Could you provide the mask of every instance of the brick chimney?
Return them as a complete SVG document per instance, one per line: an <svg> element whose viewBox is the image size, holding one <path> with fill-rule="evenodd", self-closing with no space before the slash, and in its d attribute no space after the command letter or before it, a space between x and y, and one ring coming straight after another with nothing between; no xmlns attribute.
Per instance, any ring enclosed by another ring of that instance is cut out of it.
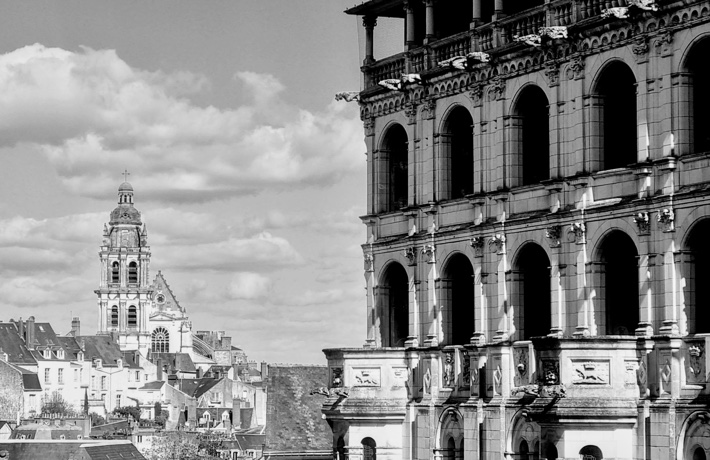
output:
<svg viewBox="0 0 710 460"><path fill-rule="evenodd" d="M73 317L72 319L71 328L71 332L70 332L72 336L77 337L81 335L80 332L80 321L79 317Z"/></svg>
<svg viewBox="0 0 710 460"><path fill-rule="evenodd" d="M156 364L156 379L160 381L161 380L163 379L163 368L162 359L158 357Z"/></svg>
<svg viewBox="0 0 710 460"><path fill-rule="evenodd" d="M27 320L26 325L26 344L29 350L35 350L35 320L34 316L30 316Z"/></svg>
<svg viewBox="0 0 710 460"><path fill-rule="evenodd" d="M263 381L267 381L266 380L268 376L268 364L265 362L261 362L261 376Z"/></svg>
<svg viewBox="0 0 710 460"><path fill-rule="evenodd" d="M24 321L23 323L22 317L20 317L18 322L16 323L18 328L18 333L23 340L25 340L26 339L25 334Z"/></svg>

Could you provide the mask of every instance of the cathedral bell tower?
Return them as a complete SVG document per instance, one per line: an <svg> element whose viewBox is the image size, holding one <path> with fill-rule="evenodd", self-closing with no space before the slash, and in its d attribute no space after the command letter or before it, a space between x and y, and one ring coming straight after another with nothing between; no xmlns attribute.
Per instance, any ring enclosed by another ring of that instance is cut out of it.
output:
<svg viewBox="0 0 710 460"><path fill-rule="evenodd" d="M150 346L150 335L148 325L150 305L153 294L153 289L149 281L150 248L147 242L147 232L139 211L134 208L133 199L133 189L130 183L124 182L118 188L118 205L111 213L109 223L104 225L103 240L100 252L101 272L99 289L94 292L98 295L99 316L97 334L113 335L118 340L121 350L139 350L145 355Z"/></svg>

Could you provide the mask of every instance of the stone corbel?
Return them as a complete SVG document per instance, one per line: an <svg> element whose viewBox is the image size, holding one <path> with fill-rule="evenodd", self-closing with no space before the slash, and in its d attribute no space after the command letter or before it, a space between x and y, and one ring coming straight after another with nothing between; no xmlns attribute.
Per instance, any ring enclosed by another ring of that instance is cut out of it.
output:
<svg viewBox="0 0 710 460"><path fill-rule="evenodd" d="M365 253L364 256L364 270L367 272L373 272L374 270L374 261L375 257L374 254L370 253Z"/></svg>
<svg viewBox="0 0 710 460"><path fill-rule="evenodd" d="M575 222L570 225L568 232L568 237L575 242L575 244L581 245L586 243L586 227L584 222Z"/></svg>
<svg viewBox="0 0 710 460"><path fill-rule="evenodd" d="M581 57L577 56L570 61L566 71L566 76L568 80L578 80L584 78L584 73L585 65L584 61Z"/></svg>
<svg viewBox="0 0 710 460"><path fill-rule="evenodd" d="M646 38L642 37L636 40L632 46L632 52L637 63L643 63L647 62L649 58L648 54L649 50L649 46Z"/></svg>
<svg viewBox="0 0 710 460"><path fill-rule="evenodd" d="M506 238L503 233L499 233L490 238L488 243L491 251L496 253L500 255L505 254L505 246Z"/></svg>
<svg viewBox="0 0 710 460"><path fill-rule="evenodd" d="M553 225L546 228L545 232L545 236L549 244L550 248L557 248L561 247L561 239L562 229L561 225Z"/></svg>
<svg viewBox="0 0 710 460"><path fill-rule="evenodd" d="M478 258L483 257L483 249L485 242L485 237L472 237L469 241L469 246L473 249L474 257Z"/></svg>
<svg viewBox="0 0 710 460"><path fill-rule="evenodd" d="M560 85L560 72L559 68L557 64L551 63L546 66L544 73L547 79L549 87L553 87Z"/></svg>
<svg viewBox="0 0 710 460"><path fill-rule="evenodd" d="M430 264L435 263L435 253L436 249L434 244L427 244L429 245L424 245L421 252L426 258L426 262Z"/></svg>
<svg viewBox="0 0 710 460"><path fill-rule="evenodd" d="M673 210L669 208L665 208L658 211L657 216L657 221L659 226L663 232L672 232L675 230L674 225L674 220L675 218Z"/></svg>
<svg viewBox="0 0 710 460"><path fill-rule="evenodd" d="M639 235L648 235L650 232L650 220L649 216L647 212L641 212L634 214L633 219L635 224L636 224Z"/></svg>
<svg viewBox="0 0 710 460"><path fill-rule="evenodd" d="M416 104L410 102L405 105L404 112L407 117L408 121L408 125L409 123L411 125L416 123L416 120L417 108Z"/></svg>
<svg viewBox="0 0 710 460"><path fill-rule="evenodd" d="M407 259L408 262L407 262L409 266L413 266L417 264L417 252L416 248L414 246L410 247L409 247L404 250L404 255Z"/></svg>
<svg viewBox="0 0 710 460"><path fill-rule="evenodd" d="M430 120L435 118L435 113L436 103L434 99L429 99L424 102L422 106L422 118L426 120Z"/></svg>
<svg viewBox="0 0 710 460"><path fill-rule="evenodd" d="M472 100L474 107L478 107L482 106L483 100L483 86L479 84L474 85L468 95L471 100Z"/></svg>
<svg viewBox="0 0 710 460"><path fill-rule="evenodd" d="M498 76L490 80L489 85L488 93L488 97L489 101L494 101L502 99L505 92L505 80Z"/></svg>
<svg viewBox="0 0 710 460"><path fill-rule="evenodd" d="M363 125L366 138L367 137L374 136L375 132L375 118L373 117L368 117L363 120Z"/></svg>

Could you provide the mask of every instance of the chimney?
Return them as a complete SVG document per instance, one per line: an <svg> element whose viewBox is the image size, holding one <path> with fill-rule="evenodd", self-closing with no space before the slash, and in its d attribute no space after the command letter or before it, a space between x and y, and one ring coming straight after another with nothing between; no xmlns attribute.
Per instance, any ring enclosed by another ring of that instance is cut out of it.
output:
<svg viewBox="0 0 710 460"><path fill-rule="evenodd" d="M24 340L26 340L25 333L24 323L22 319L22 317L20 317L18 322L16 323L18 328L18 333L20 337Z"/></svg>
<svg viewBox="0 0 710 460"><path fill-rule="evenodd" d="M71 328L71 332L72 336L77 337L81 335L80 332L80 321L79 317L73 317L72 320Z"/></svg>
<svg viewBox="0 0 710 460"><path fill-rule="evenodd" d="M26 332L26 344L29 349L34 350L35 346L35 320L34 316L30 316L27 320L26 327L27 331Z"/></svg>
<svg viewBox="0 0 710 460"><path fill-rule="evenodd" d="M156 379L160 381L161 379L162 381L162 369L163 371L162 363L162 359L160 358L158 358L156 364L156 372L157 374Z"/></svg>
<svg viewBox="0 0 710 460"><path fill-rule="evenodd" d="M268 364L265 362L261 362L261 376L263 381L267 381L266 380L268 376Z"/></svg>

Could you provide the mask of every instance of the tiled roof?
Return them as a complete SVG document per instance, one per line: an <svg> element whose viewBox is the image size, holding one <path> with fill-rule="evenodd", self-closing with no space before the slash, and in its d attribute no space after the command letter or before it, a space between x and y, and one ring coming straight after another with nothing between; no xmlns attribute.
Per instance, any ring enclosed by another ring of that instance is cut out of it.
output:
<svg viewBox="0 0 710 460"><path fill-rule="evenodd" d="M36 361L25 345L24 340L19 336L17 328L14 323L0 323L0 347L2 351L8 354L8 362L16 364L36 364Z"/></svg>
<svg viewBox="0 0 710 460"><path fill-rule="evenodd" d="M23 386L25 391L41 391L42 389L38 375L34 373L27 372L22 374L23 382Z"/></svg>
<svg viewBox="0 0 710 460"><path fill-rule="evenodd" d="M200 379L182 379L178 380L176 387L185 394L198 398L204 394L224 379L205 378Z"/></svg>
<svg viewBox="0 0 710 460"><path fill-rule="evenodd" d="M121 444L84 445L83 447L91 460L122 459L130 458L137 459L146 459L137 449L132 443L123 443Z"/></svg>
<svg viewBox="0 0 710 460"><path fill-rule="evenodd" d="M65 356L64 360L69 360L73 359L71 353L71 347L67 347L65 341L60 340L60 338L53 329L50 323L34 323L35 333L35 343L38 348L49 346L54 350L56 347L60 347L64 350ZM40 352L36 350L32 351L32 352L36 359L41 360L43 358ZM56 356L52 355L52 360L57 360Z"/></svg>
<svg viewBox="0 0 710 460"><path fill-rule="evenodd" d="M314 450L332 449L332 431L321 415L322 399L309 394L309 390L326 385L328 369L324 366L270 365L268 371L266 435L266 449L272 451L296 451L300 452Z"/></svg>
<svg viewBox="0 0 710 460"><path fill-rule="evenodd" d="M168 364L173 369L180 372L192 373L196 373L196 368L189 354L185 353L151 353L151 360L155 365L160 358L164 364Z"/></svg>

